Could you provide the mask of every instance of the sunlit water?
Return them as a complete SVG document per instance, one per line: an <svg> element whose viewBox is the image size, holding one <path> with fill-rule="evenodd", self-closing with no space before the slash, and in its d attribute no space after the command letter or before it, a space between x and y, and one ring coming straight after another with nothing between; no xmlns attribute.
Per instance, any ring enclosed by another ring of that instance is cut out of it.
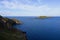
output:
<svg viewBox="0 0 60 40"><path fill-rule="evenodd" d="M21 21L22 22L24 23L21 25L16 25L15 28L19 29L25 32L26 32L27 38L29 40L60 40L60 17L56 17L43 19L39 19L34 17L7 17L10 18L15 18Z"/></svg>

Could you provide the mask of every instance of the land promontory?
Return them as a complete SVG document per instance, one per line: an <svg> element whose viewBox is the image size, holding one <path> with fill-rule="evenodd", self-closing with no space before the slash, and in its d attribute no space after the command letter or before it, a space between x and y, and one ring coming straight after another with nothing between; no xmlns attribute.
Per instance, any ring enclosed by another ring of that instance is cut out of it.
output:
<svg viewBox="0 0 60 40"><path fill-rule="evenodd" d="M21 25L21 22L19 20L15 19L11 19L4 17L0 16L0 40L27 40L26 33L27 32L24 32L15 28L14 29L14 25L19 25L17 24Z"/></svg>

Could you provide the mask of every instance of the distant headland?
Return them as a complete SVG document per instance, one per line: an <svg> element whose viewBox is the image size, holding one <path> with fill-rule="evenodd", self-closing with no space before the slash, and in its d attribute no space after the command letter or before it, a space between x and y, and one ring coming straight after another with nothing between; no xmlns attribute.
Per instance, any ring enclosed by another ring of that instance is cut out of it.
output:
<svg viewBox="0 0 60 40"><path fill-rule="evenodd" d="M50 18L50 16L39 16L38 18L42 19L46 18Z"/></svg>

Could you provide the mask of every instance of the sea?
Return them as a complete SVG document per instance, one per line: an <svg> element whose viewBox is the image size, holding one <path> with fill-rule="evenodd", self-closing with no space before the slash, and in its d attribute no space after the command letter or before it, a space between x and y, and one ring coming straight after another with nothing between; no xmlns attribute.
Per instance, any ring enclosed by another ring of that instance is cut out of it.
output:
<svg viewBox="0 0 60 40"><path fill-rule="evenodd" d="M16 28L25 32L26 32L27 39L30 40L60 40L60 17L56 17L46 18L42 19L37 17L7 17L10 18L15 18L21 21L23 23L20 25L16 25L15 28Z"/></svg>

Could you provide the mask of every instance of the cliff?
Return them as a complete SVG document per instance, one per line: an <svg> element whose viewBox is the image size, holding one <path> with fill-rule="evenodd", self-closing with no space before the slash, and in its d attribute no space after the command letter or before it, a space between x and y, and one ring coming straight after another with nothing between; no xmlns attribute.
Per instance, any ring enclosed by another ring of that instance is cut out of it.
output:
<svg viewBox="0 0 60 40"><path fill-rule="evenodd" d="M26 32L24 32L20 30L15 29L13 26L17 24L21 24L21 22L19 20L11 19L0 16L0 40L27 40L26 36Z"/></svg>

